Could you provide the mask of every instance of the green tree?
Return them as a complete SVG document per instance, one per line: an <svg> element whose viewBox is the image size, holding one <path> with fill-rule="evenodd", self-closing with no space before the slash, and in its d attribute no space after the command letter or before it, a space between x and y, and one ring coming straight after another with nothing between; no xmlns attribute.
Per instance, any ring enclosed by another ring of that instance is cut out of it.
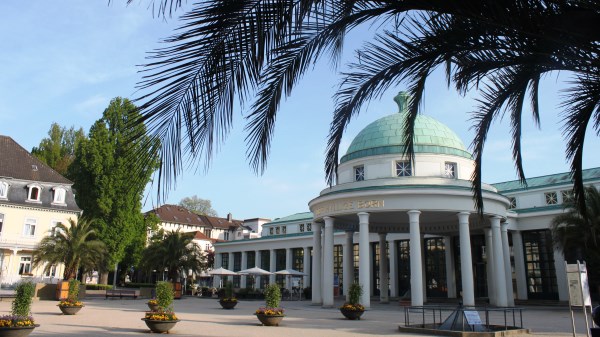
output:
<svg viewBox="0 0 600 337"><path fill-rule="evenodd" d="M558 249L562 251L567 261L574 264L577 260L586 261L592 291L596 291L600 285L600 256L598 253L600 246L600 192L594 187L591 186L585 189L585 197L586 209L585 216L573 203L568 203L565 212L557 216L553 219L551 227L554 244Z"/></svg>
<svg viewBox="0 0 600 337"><path fill-rule="evenodd" d="M44 272L48 272L52 266L61 263L65 266L63 277L66 280L76 278L79 268L83 268L84 272L96 269L102 266L102 262L106 253L106 247L103 242L97 239L91 221L82 218L77 222L70 218L68 226L62 223L57 224L52 233L48 236L44 237L33 252L33 265L37 266L45 262Z"/></svg>
<svg viewBox="0 0 600 337"><path fill-rule="evenodd" d="M89 138L81 142L77 149L75 159L69 171L74 183L77 203L87 216L95 219L94 226L98 236L107 246L108 254L106 269L110 268L124 259L125 253L140 250L146 240L146 223L141 212L143 191L156 167L155 153L152 147L141 146L150 142L143 124L129 127L139 116L137 108L127 99L118 97L111 101L102 118L94 123L89 132ZM145 158L142 165L138 165L133 156ZM107 282L107 275L103 273L103 282ZM131 140L135 133L136 141Z"/></svg>
<svg viewBox="0 0 600 337"><path fill-rule="evenodd" d="M215 217L219 214L212 207L211 201L207 199L203 199L198 197L195 195L191 197L185 197L179 202L179 206L181 206L197 214L211 216Z"/></svg>
<svg viewBox="0 0 600 337"><path fill-rule="evenodd" d="M38 147L34 147L31 152L36 157L59 173L64 176L68 176L68 168L73 161L75 156L75 150L78 144L85 138L85 134L82 128L75 130L74 127L69 128L63 127L56 123L52 123L51 127L48 133L48 138L43 138Z"/></svg>
<svg viewBox="0 0 600 337"><path fill-rule="evenodd" d="M146 248L143 253L143 257L141 261L142 268L146 270L167 270L168 278L172 281L179 281L180 277L185 277L190 270L194 273L198 274L206 269L206 256L202 252L199 246L193 242L193 233L183 233L178 230L164 233L164 230L160 230L151 240L150 244Z"/></svg>
<svg viewBox="0 0 600 337"><path fill-rule="evenodd" d="M462 95L474 89L479 91L478 107L471 117L475 134L473 144L476 167L473 179L473 188L478 209L482 210L481 167L484 144L493 121L508 112L512 127L512 153L518 175L525 183L525 173L522 165L521 132L523 109L529 100L534 120L539 123L538 91L542 77L562 72L569 76L564 103L564 133L567 144L566 156L570 163L574 181L574 190L580 209L585 212L581 169L585 134L589 124L599 134L600 104L600 38L597 27L600 17L600 2L585 0L538 0L526 1L504 0L461 1L431 0L343 1L219 0L198 2L182 17L182 28L153 53L141 85L142 116L150 123L148 128L162 140L161 161L164 183L167 187L189 159L209 161L213 152L231 129L236 105L251 102L247 126L248 158L252 168L261 173L265 168L280 101L290 94L301 78L319 59L326 58L336 66L342 54L346 34L362 26L372 27L378 33L356 52L357 60L342 77L339 89L335 95L336 107L330 130L325 167L328 183L335 183L339 148L344 131L350 120L358 115L362 106L389 88L403 83L413 98L405 125L405 153L413 158L414 122L422 102L427 78L437 68L445 69L449 86L453 84ZM161 14L170 13L183 3L179 0L154 0Z"/></svg>

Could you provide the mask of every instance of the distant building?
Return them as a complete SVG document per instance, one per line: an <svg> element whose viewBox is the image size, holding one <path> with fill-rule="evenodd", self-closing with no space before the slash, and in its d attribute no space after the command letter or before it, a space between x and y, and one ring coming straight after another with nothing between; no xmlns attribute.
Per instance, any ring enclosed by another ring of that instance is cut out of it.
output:
<svg viewBox="0 0 600 337"><path fill-rule="evenodd" d="M372 296L377 296L383 304L393 298L409 298L413 305L418 306L436 298L453 298L467 305L474 305L476 299L500 306L513 306L515 300L541 299L567 301L568 295L564 255L554 248L549 228L553 218L564 211L565 203L572 200L572 182L568 172L527 179L527 186L515 181L483 185L484 210L482 219L475 211L471 188L474 161L461 140L451 129L431 117L421 114L415 120L414 160L404 157L403 132L408 96L402 93L395 98L401 110L369 124L354 138L346 154L340 158L336 184L321 191L308 205L311 212L299 213L264 224L261 237L216 243L215 267L223 267L236 271L256 266L273 272L292 268L306 274L300 286L312 286L312 303L329 307L334 304L334 295L344 292L350 282L360 282L365 290L361 302L368 307ZM257 285L276 282L290 290L297 285L280 275L258 277ZM585 185L600 188L600 167L582 171ZM248 276L233 277L235 287L250 287L252 281Z"/></svg>
<svg viewBox="0 0 600 337"><path fill-rule="evenodd" d="M63 265L53 266L49 273L42 273L43 266L32 270L32 251L44 236L51 235L56 225L61 222L68 225L69 218L76 221L81 212L76 204L72 187L73 183L43 163L28 152L11 138L6 136L0 136L0 281L1 285L12 284L23 278L32 278L37 281L52 282L62 278Z"/></svg>

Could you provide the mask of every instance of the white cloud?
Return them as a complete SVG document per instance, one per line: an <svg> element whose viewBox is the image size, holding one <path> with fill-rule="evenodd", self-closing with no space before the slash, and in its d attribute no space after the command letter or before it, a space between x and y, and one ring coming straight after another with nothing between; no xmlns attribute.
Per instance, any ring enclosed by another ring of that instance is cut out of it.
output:
<svg viewBox="0 0 600 337"><path fill-rule="evenodd" d="M108 105L110 99L102 95L98 94L86 99L78 103L74 106L74 110L80 113L96 113L101 110Z"/></svg>

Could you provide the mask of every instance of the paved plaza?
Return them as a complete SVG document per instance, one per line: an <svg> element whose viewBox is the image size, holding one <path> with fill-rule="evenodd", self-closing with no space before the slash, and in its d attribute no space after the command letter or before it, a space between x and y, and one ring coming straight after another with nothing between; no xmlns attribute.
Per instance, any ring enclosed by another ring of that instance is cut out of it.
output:
<svg viewBox="0 0 600 337"><path fill-rule="evenodd" d="M279 327L262 327L253 313L257 307L264 305L263 301L241 301L234 310L222 310L216 299L188 297L175 301L175 311L181 320L171 332L171 335L186 336L233 337L272 336L298 337L373 336L424 336L412 334L400 333L396 327L404 324L404 309L396 303L386 305L373 303L371 310L365 313L361 321L344 320L338 309L324 309L319 306L313 306L307 301L285 301L281 304L286 310L287 316ZM147 310L146 299L131 300L127 299L104 299L97 298L85 300L86 307L75 316L63 316L56 305L57 301L34 301L32 309L35 320L40 325L30 336L122 336L150 334L142 320L143 312ZM534 336L572 336L569 309L564 307L526 307L523 316L525 327L531 329ZM10 311L11 301L3 300L0 304L0 311L4 314ZM584 324L580 314L577 323L578 336L585 336ZM419 319L415 314L415 322Z"/></svg>

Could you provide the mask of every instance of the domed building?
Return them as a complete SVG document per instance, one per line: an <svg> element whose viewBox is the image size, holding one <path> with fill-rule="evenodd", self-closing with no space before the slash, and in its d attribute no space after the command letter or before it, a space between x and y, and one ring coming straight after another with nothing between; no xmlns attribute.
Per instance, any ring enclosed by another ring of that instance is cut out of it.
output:
<svg viewBox="0 0 600 337"><path fill-rule="evenodd" d="M258 284L278 282L290 290L311 285L313 303L327 307L334 306L334 297L344 293L344 285L358 280L364 290L361 302L368 308L373 296L378 296L380 302L387 303L392 298L410 299L412 305L419 306L436 298L454 298L468 306L473 306L478 299L500 307L513 306L515 300L537 299L568 300L564 260L561 253L553 249L549 228L552 218L563 211L563 205L571 196L572 182L566 173L528 179L526 186L517 181L483 185L483 217L475 211L471 187L474 161L460 138L444 124L426 115L419 115L415 121L414 156L412 161L404 155L404 125L409 98L404 92L395 97L399 111L367 125L354 139L339 164L336 184L321 191L319 195L308 203L310 212L297 214L266 223L256 230L261 233L261 238L234 240L216 244L216 264L236 271L257 266L270 271L293 269L305 273L304 279L297 281L274 275L262 277ZM600 168L583 170L586 185L600 186ZM250 279L243 276L233 279L237 287L245 287Z"/></svg>

